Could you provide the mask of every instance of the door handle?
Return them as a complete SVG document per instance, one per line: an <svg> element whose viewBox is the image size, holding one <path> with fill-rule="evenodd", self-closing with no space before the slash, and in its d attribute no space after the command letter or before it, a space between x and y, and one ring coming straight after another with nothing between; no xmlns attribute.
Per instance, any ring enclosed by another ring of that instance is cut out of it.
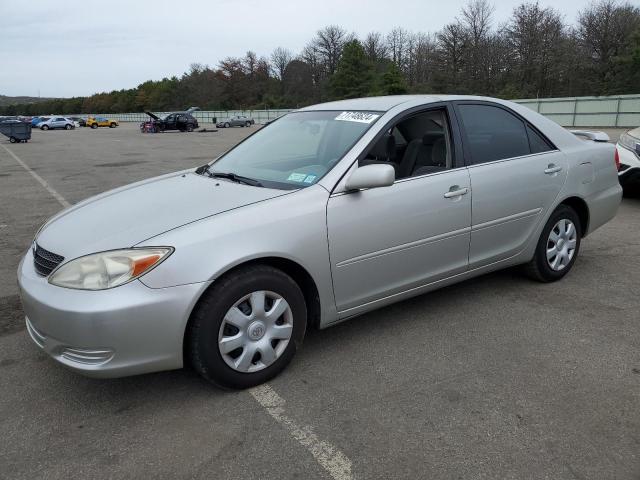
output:
<svg viewBox="0 0 640 480"><path fill-rule="evenodd" d="M444 198L453 198L461 196L467 194L469 190L470 189L466 187L462 188L456 185L451 187L449 191L444 194Z"/></svg>
<svg viewBox="0 0 640 480"><path fill-rule="evenodd" d="M561 166L557 166L553 164L549 164L547 168L544 171L545 174L550 175L560 172L562 169L562 167Z"/></svg>

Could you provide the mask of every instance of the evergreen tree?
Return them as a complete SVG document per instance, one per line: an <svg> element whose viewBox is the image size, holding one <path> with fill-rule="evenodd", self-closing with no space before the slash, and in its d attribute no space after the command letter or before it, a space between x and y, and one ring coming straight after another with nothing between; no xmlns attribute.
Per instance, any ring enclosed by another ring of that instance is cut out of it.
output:
<svg viewBox="0 0 640 480"><path fill-rule="evenodd" d="M382 77L381 93L384 95L393 95L404 94L408 92L407 84L402 73L395 62L388 62L388 65Z"/></svg>
<svg viewBox="0 0 640 480"><path fill-rule="evenodd" d="M345 44L342 55L338 63L337 68L330 81L331 92L335 98L341 99L363 97L369 95L373 89L374 83L374 69L361 44L358 40L352 40Z"/></svg>

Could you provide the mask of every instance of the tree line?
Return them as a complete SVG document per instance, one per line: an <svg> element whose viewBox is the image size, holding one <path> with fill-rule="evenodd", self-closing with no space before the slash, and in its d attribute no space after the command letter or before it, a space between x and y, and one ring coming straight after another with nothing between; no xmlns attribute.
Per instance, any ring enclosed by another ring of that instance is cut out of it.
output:
<svg viewBox="0 0 640 480"><path fill-rule="evenodd" d="M167 111L197 106L204 110L294 108L329 100L362 96L410 93L444 93L485 95L506 98L533 98L640 93L640 8L618 0L598 0L579 11L572 25L554 7L543 7L537 2L525 2L515 7L509 19L502 23L495 22L493 5L487 0L470 0L454 20L435 33L411 32L399 26L386 33L372 31L362 38L337 25L330 25L318 31L301 52L295 53L284 47L276 48L268 58L250 51L242 58L227 57L215 67L194 63L182 76L147 81L134 88L79 97L0 107L0 115L62 113L114 113L144 111Z"/></svg>

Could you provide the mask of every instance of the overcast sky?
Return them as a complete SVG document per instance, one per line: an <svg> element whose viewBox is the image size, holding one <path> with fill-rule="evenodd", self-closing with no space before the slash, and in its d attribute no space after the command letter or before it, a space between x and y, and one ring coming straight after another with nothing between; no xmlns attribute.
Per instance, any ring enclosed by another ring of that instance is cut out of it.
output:
<svg viewBox="0 0 640 480"><path fill-rule="evenodd" d="M460 0L280 0L218 0L214 1L180 0L125 1L115 0L90 1L0 0L0 94L56 97L83 96L102 91L134 87L146 80L180 75L194 62L215 66L225 56L241 56L249 49L266 56L276 47L283 46L297 53L321 27L331 24L338 24L362 37L369 31L376 30L385 33L397 25L412 31L434 32L455 18L466 1ZM543 6L551 5L563 14L568 23L575 23L576 11L588 4L589 0L539 1ZM518 1L494 0L496 25L505 21Z"/></svg>

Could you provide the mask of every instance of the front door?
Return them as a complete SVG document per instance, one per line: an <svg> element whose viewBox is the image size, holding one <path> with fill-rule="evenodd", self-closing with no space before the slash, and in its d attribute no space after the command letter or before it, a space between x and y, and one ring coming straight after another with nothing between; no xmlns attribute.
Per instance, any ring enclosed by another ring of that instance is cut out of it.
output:
<svg viewBox="0 0 640 480"><path fill-rule="evenodd" d="M471 195L468 169L455 162L452 146L450 123L445 108L418 113L399 120L396 125L391 125L383 137L378 139L360 163L390 163L396 170L396 182L391 186L335 194L330 197L327 208L328 240L337 310L344 316L356 307L423 286L427 284L466 271L468 263L471 217ZM400 159L395 156L399 150L403 152ZM398 149L397 144L407 148Z"/></svg>

